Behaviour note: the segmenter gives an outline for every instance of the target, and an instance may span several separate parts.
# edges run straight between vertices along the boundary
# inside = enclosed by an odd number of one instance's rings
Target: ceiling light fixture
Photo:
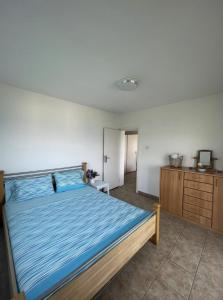
[[[138,82],[136,79],[131,78],[127,77],[128,78],[123,78],[117,81],[116,84],[116,85],[120,90],[129,91],[133,90],[137,88],[139,83]]]

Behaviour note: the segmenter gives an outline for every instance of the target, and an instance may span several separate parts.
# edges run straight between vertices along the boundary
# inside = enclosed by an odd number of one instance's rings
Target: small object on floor
[[[95,180],[95,182],[94,183],[90,183],[91,186],[95,188],[99,191],[101,190],[105,190],[109,196],[109,183],[105,181],[99,180]]]

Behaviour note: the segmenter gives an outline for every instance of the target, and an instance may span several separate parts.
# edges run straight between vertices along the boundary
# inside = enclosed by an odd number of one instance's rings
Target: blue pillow
[[[54,194],[54,191],[52,183],[52,179],[51,175],[46,175],[46,176],[31,178],[19,179],[15,180],[14,196],[14,200],[17,201],[22,201],[31,199],[50,195]]]
[[[78,189],[86,186],[84,182],[83,183],[83,178],[84,174],[83,170],[71,170],[73,171],[56,172],[53,174],[55,179],[56,185],[56,191],[59,192],[64,192],[66,191]]]

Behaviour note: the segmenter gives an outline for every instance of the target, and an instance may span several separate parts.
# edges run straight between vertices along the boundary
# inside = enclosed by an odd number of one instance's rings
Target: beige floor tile
[[[198,269],[198,272],[197,270],[198,275],[202,276],[203,280],[206,281],[210,282],[214,287],[222,286],[223,289],[223,258],[219,259],[219,257],[214,255],[212,256],[208,255],[202,255]]]
[[[222,300],[223,298],[223,288],[222,284],[216,286],[213,282],[208,280],[208,279],[203,276],[199,274],[197,274],[197,275],[194,282],[190,297],[190,300]]]
[[[190,243],[194,243],[198,245],[203,248],[205,240],[206,240],[207,234],[207,230],[204,229],[197,226],[193,224],[187,223],[185,226],[184,230],[182,232],[181,238],[189,242]]]
[[[177,242],[176,246],[171,255],[171,261],[177,264],[182,267],[189,272],[194,273],[196,272],[201,256],[201,254],[203,250],[205,244],[206,232],[202,230],[201,231],[199,227],[191,227],[191,225],[187,225],[183,231],[180,237]]]
[[[192,285],[194,279],[194,275],[184,270],[184,269],[169,261],[164,264],[163,265],[159,273],[159,277],[157,278],[160,278],[162,282],[164,282],[170,287],[176,291],[179,294],[186,299],[188,299]]]
[[[152,284],[150,288],[143,299],[144,300],[183,300],[184,298],[173,289],[166,284],[166,283],[159,279],[156,279]]]
[[[123,269],[120,273],[117,278],[119,280],[126,286],[132,290],[136,293],[144,295],[150,284],[151,284],[155,277],[155,273],[149,268],[143,268],[138,264],[137,264],[132,261],[129,262]]]
[[[223,262],[223,235],[218,234],[211,232],[209,232],[207,236],[207,237],[203,253],[211,258],[215,256],[217,261],[218,259],[218,262]]]
[[[200,259],[202,249],[197,248],[196,246],[194,247],[190,245],[184,244],[185,245],[179,244],[181,245],[177,244],[177,245],[173,251],[171,257],[171,261],[180,266],[189,272],[194,273],[196,272]]]
[[[166,258],[162,253],[153,251],[148,247],[146,251],[145,250],[145,249],[140,250],[132,259],[132,262],[144,271],[145,274],[150,274],[150,277],[154,275],[160,269],[161,265],[166,259]]]
[[[145,294],[145,291],[139,290],[141,289],[135,290],[133,289],[127,285],[126,284],[126,283],[119,279],[118,275],[117,277],[113,279],[111,283],[96,299],[99,300],[139,300],[143,298]]]

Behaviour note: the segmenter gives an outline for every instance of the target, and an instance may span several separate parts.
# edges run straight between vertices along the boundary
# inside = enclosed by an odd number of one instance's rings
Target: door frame
[[[139,129],[137,128],[119,128],[116,130],[120,130],[126,132],[136,132],[138,135],[138,142],[137,151],[136,160],[137,164],[136,177],[136,192],[137,194],[139,190],[138,187],[138,181],[139,159],[139,149],[140,135],[141,133]],[[115,128],[107,127],[103,127],[103,137],[102,154],[102,180],[104,180],[104,129],[117,129]]]

